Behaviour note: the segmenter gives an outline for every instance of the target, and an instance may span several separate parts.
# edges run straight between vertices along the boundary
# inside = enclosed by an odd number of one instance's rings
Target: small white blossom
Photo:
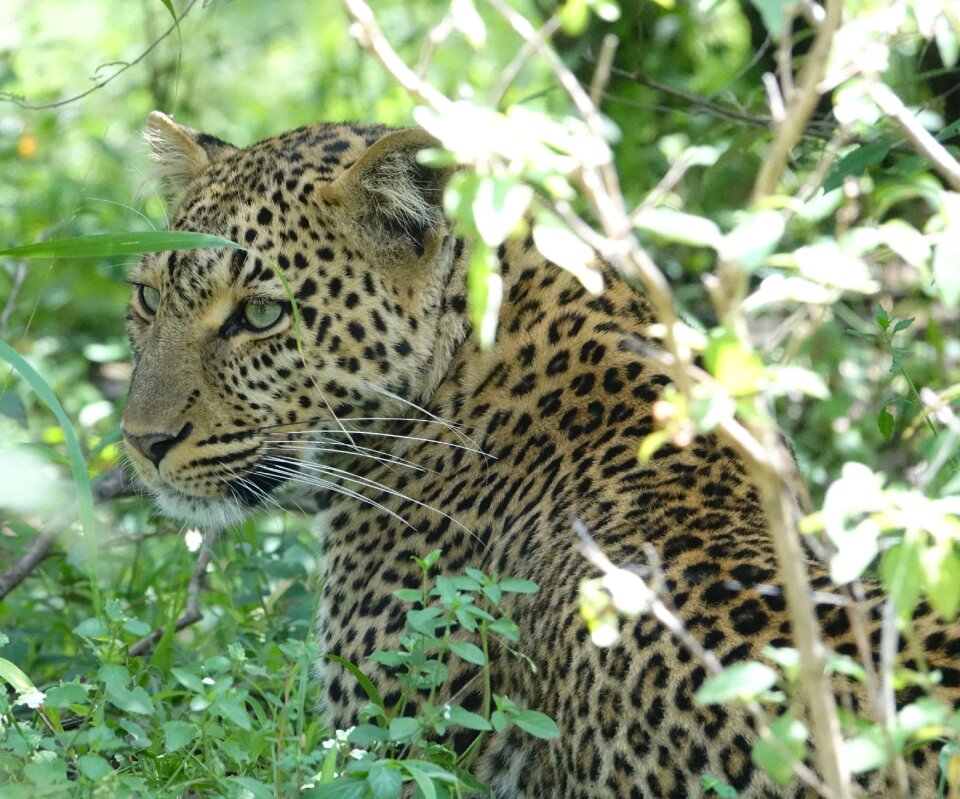
[[[184,541],[187,548],[191,553],[198,551],[203,541],[203,537],[200,531],[194,527],[185,532]]]
[[[215,684],[215,680],[208,676],[203,678],[202,679],[202,683],[206,685],[213,685]]]
[[[32,709],[38,709],[43,703],[46,697],[44,693],[35,689],[20,693],[18,698],[14,704],[22,704],[27,706]]]
[[[336,743],[335,739],[325,739],[321,744],[322,748],[330,750],[329,749],[333,748]]]
[[[358,760],[364,757],[367,752],[364,749],[354,748],[349,752],[349,756],[353,758]]]

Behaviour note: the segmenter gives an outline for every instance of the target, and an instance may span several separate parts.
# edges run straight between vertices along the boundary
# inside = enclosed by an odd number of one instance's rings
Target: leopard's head
[[[422,166],[416,155],[437,143],[423,131],[335,124],[307,127],[240,149],[153,113],[147,131],[161,179],[176,204],[170,229],[216,234],[241,244],[245,249],[211,248],[147,254],[129,277],[133,290],[126,321],[135,365],[121,428],[131,461],[166,513],[197,524],[228,524],[240,518],[313,456],[335,458],[358,446],[354,438],[376,430],[380,419],[406,416],[430,394],[447,367],[454,347],[464,338],[462,283],[455,289],[460,254],[440,207],[447,171]]]

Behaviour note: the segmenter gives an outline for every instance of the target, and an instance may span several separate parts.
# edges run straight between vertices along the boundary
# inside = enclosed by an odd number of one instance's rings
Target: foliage
[[[328,752],[320,772],[317,787],[305,794],[312,799],[347,796],[368,799],[388,799],[399,796],[403,783],[414,782],[421,796],[449,797],[484,789],[467,769],[488,733],[501,733],[512,725],[535,737],[550,739],[560,734],[551,718],[532,709],[521,709],[507,697],[491,693],[491,644],[516,657],[525,657],[510,647],[519,639],[519,628],[499,607],[504,594],[537,592],[536,583],[516,578],[499,578],[469,567],[463,575],[436,577],[432,588],[427,585],[428,574],[441,556],[438,549],[421,558],[414,558],[423,573],[424,589],[400,589],[394,593],[402,600],[418,605],[406,613],[406,628],[399,647],[373,653],[370,659],[388,668],[402,687],[395,705],[388,707],[379,691],[356,666],[335,656],[327,656],[347,668],[360,682],[370,700],[360,714],[358,726],[339,732],[323,744]],[[451,701],[437,701],[451,680],[451,669],[462,669],[466,663],[481,669],[474,677],[483,688],[478,713]],[[457,729],[476,733],[458,754],[445,740]],[[480,645],[471,642],[467,637],[476,637]]]
[[[568,0],[551,13],[535,3],[375,3],[375,21],[423,83],[416,99],[348,42],[348,15],[325,4],[130,2],[17,1],[0,6],[0,89],[28,104],[5,103],[0,121],[0,246],[162,227],[165,210],[156,196],[130,207],[146,163],[132,134],[154,106],[194,126],[242,143],[322,117],[422,124],[474,173],[460,173],[447,194],[447,211],[481,240],[470,271],[470,306],[482,342],[492,340],[500,291],[492,252],[506,236],[528,227],[537,247],[597,292],[601,287],[589,261],[598,250],[644,285],[661,315],[664,351],[684,368],[655,410],[660,426],[638,455],[710,430],[771,453],[770,407],[792,444],[816,511],[800,526],[842,586],[876,572],[890,597],[887,637],[911,639],[910,615],[922,598],[948,620],[960,606],[960,421],[960,193],[951,169],[957,155],[957,3],[849,0],[816,86],[828,90],[811,120],[795,112],[805,72],[790,95],[791,62],[806,63],[835,3],[713,2],[621,4]],[[61,540],[0,605],[0,675],[16,692],[0,702],[0,776],[23,793],[119,793],[293,796],[354,738],[322,748],[324,734],[309,719],[309,565],[319,554],[305,521],[278,514],[249,521],[218,544],[203,595],[203,626],[163,635],[145,660],[129,654],[137,638],[171,625],[190,602],[194,535],[151,515],[148,503],[119,496],[99,503],[96,522],[77,523],[74,497],[90,479],[96,494],[120,459],[118,417],[125,378],[123,253],[46,265],[0,257],[0,337],[28,364],[0,376],[0,568],[58,533]],[[768,703],[753,757],[780,782],[792,780],[818,726],[775,705],[797,691],[803,647],[732,667],[704,685],[702,701]],[[931,736],[952,741],[942,751],[945,774],[955,773],[959,722],[952,711],[924,696],[870,722],[847,714],[836,749],[854,773],[889,766]],[[585,590],[595,642],[615,639],[617,614],[662,611],[637,573],[612,569]],[[372,712],[368,726],[388,732],[378,755],[349,765],[378,797],[417,773],[396,747],[406,717]],[[435,611],[408,648],[389,654],[407,671],[429,641],[457,655],[443,625],[458,593],[484,590],[439,584],[416,600]],[[72,103],[31,109],[84,91],[75,64],[84,62],[101,87]],[[769,140],[799,119],[802,130],[789,160]],[[937,676],[898,670],[879,683],[928,686]],[[829,667],[870,681],[861,665],[833,657]],[[411,736],[444,722],[428,704]],[[489,716],[526,717],[493,695]],[[705,774],[704,790],[731,797],[732,788]],[[57,417],[37,386],[57,397],[70,424]],[[557,49],[524,47],[539,30]],[[422,777],[437,789],[447,778],[428,770]],[[87,474],[68,471],[80,452]],[[429,756],[450,757],[417,737]],[[762,462],[757,473],[787,479]],[[778,73],[778,91],[760,77]]]

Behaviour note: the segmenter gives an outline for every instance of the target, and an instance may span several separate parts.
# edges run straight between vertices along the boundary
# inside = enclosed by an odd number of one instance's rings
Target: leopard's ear
[[[436,168],[420,163],[417,156],[424,149],[441,147],[439,141],[422,129],[406,129],[388,133],[375,142],[345,173],[338,177],[330,187],[331,196],[357,213],[361,221],[376,237],[389,236],[409,247],[418,257],[424,254],[436,232],[444,226],[443,205],[444,189],[453,168]]]
[[[183,192],[189,184],[211,164],[235,149],[232,145],[207,134],[176,123],[168,115],[153,110],[148,117],[145,132],[156,166],[150,176],[158,180],[167,199],[172,201]]]

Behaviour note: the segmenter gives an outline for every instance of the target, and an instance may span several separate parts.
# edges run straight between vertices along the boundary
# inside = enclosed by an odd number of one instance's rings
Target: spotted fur
[[[195,523],[224,524],[240,518],[295,472],[318,487],[325,578],[319,618],[322,647],[377,672],[366,656],[397,641],[406,608],[391,592],[420,584],[412,557],[442,547],[444,570],[457,573],[469,566],[534,580],[543,587],[537,595],[518,597],[508,608],[521,629],[521,648],[539,666],[536,675],[514,658],[495,652],[494,690],[555,718],[562,736],[548,744],[514,730],[491,740],[478,759],[478,773],[500,797],[641,797],[683,799],[702,795],[701,775],[721,777],[746,797],[804,796],[800,785],[779,789],[751,762],[752,726],[738,706],[697,706],[691,698],[708,674],[654,618],[626,622],[620,642],[605,650],[591,645],[578,610],[578,585],[596,574],[577,550],[570,520],[580,518],[613,562],[643,566],[647,544],[657,552],[674,606],[691,632],[726,663],[761,657],[764,646],[791,646],[790,625],[777,584],[777,571],[756,495],[736,454],[707,435],[684,449],[665,446],[647,463],[637,461],[638,444],[654,429],[651,407],[671,379],[637,347],[651,318],[646,302],[608,271],[604,294],[592,298],[572,276],[543,261],[529,239],[510,239],[497,253],[506,293],[492,351],[479,352],[470,331],[464,277],[470,244],[456,237],[439,210],[445,173],[418,165],[415,153],[432,142],[423,132],[343,124],[304,127],[240,150],[154,113],[149,122],[151,141],[172,195],[183,195],[171,227],[221,234],[250,248],[164,253],[145,257],[130,280],[160,292],[155,313],[137,289],[127,319],[136,364],[123,426],[131,459],[166,511]],[[366,696],[339,666],[322,665],[328,719],[341,728],[352,724]],[[921,627],[931,666],[942,671],[941,691],[952,700],[960,685],[958,630]],[[819,610],[830,645],[857,657],[845,609],[824,604]],[[935,796],[936,754],[921,748],[909,757],[915,797]],[[283,305],[279,322],[265,331],[249,327],[244,309],[256,303]],[[468,707],[479,700],[475,673],[465,668],[454,673],[453,689]],[[302,325],[299,341],[286,293],[274,270],[278,267],[295,295]],[[838,684],[844,700],[858,707],[862,696]],[[879,776],[867,785],[874,797],[884,792]],[[827,579],[816,571],[815,586],[829,591]],[[880,630],[871,620],[871,642],[876,647]]]

